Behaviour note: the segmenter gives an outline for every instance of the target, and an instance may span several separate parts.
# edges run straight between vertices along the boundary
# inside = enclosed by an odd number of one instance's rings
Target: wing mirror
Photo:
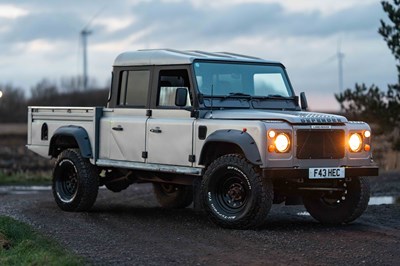
[[[175,101],[175,105],[179,107],[183,107],[186,106],[187,102],[188,90],[185,88],[177,88],[176,92]]]
[[[301,92],[300,94],[300,98],[301,108],[302,110],[307,111],[308,107],[308,103],[306,97],[305,92]]]

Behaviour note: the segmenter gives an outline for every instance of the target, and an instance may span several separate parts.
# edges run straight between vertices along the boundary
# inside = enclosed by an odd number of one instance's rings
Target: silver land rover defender
[[[72,107],[29,107],[28,122],[28,148],[42,156],[57,158],[54,166],[52,187],[55,201],[63,211],[88,211],[95,202],[99,186],[103,185],[117,193],[132,184],[148,182],[153,184],[155,194],[161,206],[168,208],[184,208],[194,203],[194,208],[204,210],[213,222],[222,227],[241,229],[258,227],[264,222],[273,203],[303,204],[312,217],[321,222],[333,224],[348,223],[359,217],[367,207],[369,199],[369,185],[365,176],[378,175],[378,168],[373,162],[371,150],[371,129],[366,123],[348,121],[344,116],[307,112],[307,102],[304,94],[296,95],[282,64],[253,57],[229,53],[213,53],[198,51],[143,50],[123,53],[116,58],[113,68],[113,78],[107,107],[80,108]]]

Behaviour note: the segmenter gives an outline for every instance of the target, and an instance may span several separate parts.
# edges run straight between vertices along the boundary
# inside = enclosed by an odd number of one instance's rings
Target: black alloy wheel
[[[88,159],[83,157],[78,149],[68,149],[61,152],[56,160],[53,172],[52,188],[54,197],[57,204],[63,211],[87,211],[92,207],[97,198],[99,183],[99,172],[96,166],[92,165]]]
[[[241,229],[257,228],[263,224],[272,205],[273,195],[273,189],[271,180],[266,178],[262,178],[259,168],[246,160],[242,155],[236,154],[229,154],[218,158],[208,166],[202,181],[201,190],[201,195],[203,206],[209,217],[214,223],[224,228]]]
[[[73,201],[76,196],[78,189],[78,182],[77,171],[72,161],[68,159],[63,159],[58,165],[58,177],[55,181],[55,185],[58,197],[62,202],[67,203]]]

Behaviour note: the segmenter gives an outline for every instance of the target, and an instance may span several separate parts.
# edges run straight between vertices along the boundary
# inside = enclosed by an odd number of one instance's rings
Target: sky
[[[26,0],[0,1],[0,84],[10,84],[22,88],[29,95],[30,88],[44,78],[58,83],[62,78],[82,75],[82,46],[79,32],[86,27],[93,33],[88,36],[88,71],[90,78],[102,87],[109,86],[113,61],[120,52],[142,49],[167,48],[182,50],[201,50],[213,52],[225,51],[244,54],[281,62],[285,65],[292,84],[297,94],[304,91],[307,95],[310,108],[314,110],[338,110],[339,106],[333,95],[339,92],[337,51],[339,46],[344,56],[343,66],[344,88],[354,88],[355,82],[377,85],[384,90],[389,83],[396,83],[397,78],[394,59],[382,38],[377,32],[380,25],[379,20],[386,17],[378,0],[212,0],[120,0],[116,1],[102,0],[71,0],[67,1],[51,0],[32,1]]]

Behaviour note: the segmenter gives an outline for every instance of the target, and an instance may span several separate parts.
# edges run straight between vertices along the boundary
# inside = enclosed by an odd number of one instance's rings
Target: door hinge
[[[194,163],[196,160],[196,159],[195,155],[189,155],[189,160],[188,158],[189,162],[190,162]]]
[[[151,117],[152,115],[152,110],[146,110],[146,116]]]
[[[142,153],[142,157],[143,159],[147,159],[148,157],[148,152],[147,151],[143,151]]]

